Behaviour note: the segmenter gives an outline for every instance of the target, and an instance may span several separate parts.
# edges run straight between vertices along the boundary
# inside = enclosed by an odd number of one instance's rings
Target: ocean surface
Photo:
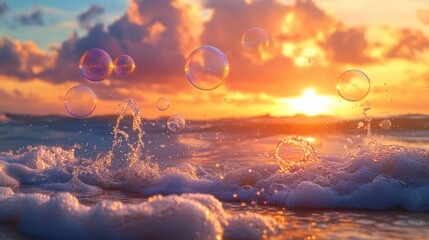
[[[311,117],[301,116],[277,118],[268,116],[211,120],[186,120],[186,127],[182,132],[174,133],[168,130],[165,118],[146,120],[135,103],[129,101],[124,104],[121,114],[81,119],[58,116],[36,116],[5,114],[0,115],[0,239],[426,239],[429,235],[429,116],[421,115],[389,116],[392,127],[386,131],[380,128],[380,118],[369,118],[370,113],[360,119],[338,119],[330,117]]]

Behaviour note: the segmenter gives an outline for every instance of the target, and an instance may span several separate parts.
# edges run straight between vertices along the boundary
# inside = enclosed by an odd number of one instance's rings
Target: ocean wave
[[[422,149],[391,145],[389,146],[378,145],[374,148],[364,147],[354,155],[348,156],[322,155],[319,161],[300,171],[290,173],[282,172],[276,164],[255,164],[230,170],[219,170],[215,171],[187,163],[161,169],[157,164],[143,160],[135,161],[132,165],[108,163],[102,158],[95,161],[74,156],[74,149],[65,150],[60,147],[48,147],[44,146],[34,147],[21,154],[14,154],[10,152],[0,154],[0,186],[17,187],[24,185],[34,185],[58,191],[62,191],[99,194],[104,189],[113,189],[137,193],[147,197],[160,194],[165,195],[189,193],[200,193],[209,194],[223,201],[255,203],[265,205],[293,208],[326,209],[365,209],[374,210],[399,208],[411,211],[429,211],[429,151]],[[108,161],[115,162],[115,158]]]
[[[221,203],[210,195],[194,194],[173,195],[165,197],[161,196],[151,197],[148,201],[137,204],[127,204],[115,201],[102,201],[93,206],[87,206],[80,203],[76,197],[69,193],[57,193],[52,196],[41,194],[15,194],[10,188],[0,187],[0,223],[13,222],[21,232],[45,239],[187,239],[219,239],[223,238],[232,239],[259,239],[276,234],[279,230],[278,223],[272,218],[252,213],[228,214],[222,207]]]

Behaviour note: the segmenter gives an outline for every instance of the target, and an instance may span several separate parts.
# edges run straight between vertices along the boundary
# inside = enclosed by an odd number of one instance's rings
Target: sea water
[[[133,102],[127,102],[120,116],[106,116],[83,119],[55,116],[33,116],[6,114],[1,116],[0,141],[0,238],[31,239],[222,239],[401,239],[421,239],[428,236],[429,186],[429,117],[422,115],[390,116],[392,126],[388,131],[377,126],[381,120],[375,118],[367,122],[363,119],[344,120],[327,117],[308,117],[302,116],[279,118],[266,116],[251,118],[208,120],[187,120],[183,131],[176,133],[168,129],[167,118],[144,120]],[[307,139],[317,152],[318,160],[297,171],[285,172],[279,167],[275,150],[281,138],[297,136]],[[368,123],[371,127],[371,133],[368,137]]]

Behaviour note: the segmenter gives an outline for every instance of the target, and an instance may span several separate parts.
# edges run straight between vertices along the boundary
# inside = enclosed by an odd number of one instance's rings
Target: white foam
[[[0,188],[0,223],[15,222],[20,231],[29,235],[46,239],[187,239],[219,239],[223,238],[246,239],[258,239],[264,236],[270,236],[277,233],[279,229],[274,219],[250,213],[245,214],[233,215],[226,213],[222,207],[220,202],[210,195],[195,194],[173,195],[165,197],[159,196],[151,198],[147,201],[139,204],[127,204],[111,201],[102,201],[91,207],[83,205],[70,193],[58,193],[50,197],[42,194],[14,194],[9,188]]]
[[[104,189],[115,189],[139,193],[145,196],[190,193],[203,193],[212,195],[223,201],[252,202],[291,208],[344,208],[367,209],[385,209],[400,208],[413,211],[429,211],[429,152],[423,149],[379,145],[376,150],[363,148],[353,157],[337,156],[321,156],[321,160],[300,172],[294,173],[281,173],[276,165],[251,165],[225,172],[210,174],[201,167],[184,164],[160,170],[156,164],[139,161],[130,167],[113,169],[103,167],[103,162],[98,160],[96,164],[90,164],[84,159],[75,158],[73,150],[65,150],[57,147],[49,148],[44,146],[29,149],[26,153],[19,154],[5,153],[0,154],[0,186],[18,186],[24,184],[40,185],[56,190],[74,192],[100,192]],[[225,177],[219,178],[219,174]]]

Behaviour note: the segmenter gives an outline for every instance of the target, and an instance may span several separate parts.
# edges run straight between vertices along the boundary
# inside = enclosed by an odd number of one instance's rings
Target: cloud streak
[[[26,25],[30,26],[37,25],[45,25],[45,21],[43,19],[43,11],[40,9],[35,9],[35,10],[29,13],[23,13],[18,15],[16,19],[17,19],[18,23],[22,25]]]
[[[93,5],[88,8],[88,9],[77,16],[77,20],[78,20],[80,26],[85,29],[90,29],[92,26],[92,22],[95,20],[105,12],[105,9],[97,5]]]

